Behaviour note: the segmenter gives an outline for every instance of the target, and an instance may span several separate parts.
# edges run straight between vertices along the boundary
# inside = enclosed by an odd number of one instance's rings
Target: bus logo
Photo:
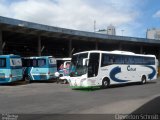
[[[127,67],[128,72],[129,71],[136,71],[136,68],[132,68],[129,64]]]

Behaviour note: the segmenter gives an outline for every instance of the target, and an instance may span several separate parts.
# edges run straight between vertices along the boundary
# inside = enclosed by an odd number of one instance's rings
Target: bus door
[[[98,75],[99,65],[99,58],[100,54],[98,53],[91,53],[90,55],[88,69],[88,75],[89,79],[91,77],[96,77]]]
[[[7,73],[10,71],[7,71],[6,66],[6,58],[0,58],[0,83],[4,81],[6,81],[5,76],[8,76],[6,75],[10,73]]]

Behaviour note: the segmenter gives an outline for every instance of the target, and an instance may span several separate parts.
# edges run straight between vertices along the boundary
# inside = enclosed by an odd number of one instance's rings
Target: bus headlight
[[[59,77],[60,73],[59,75],[59,72],[55,72],[55,77]]]

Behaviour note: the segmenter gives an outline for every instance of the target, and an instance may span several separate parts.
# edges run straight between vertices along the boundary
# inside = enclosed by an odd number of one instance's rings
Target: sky
[[[145,38],[146,36],[146,32],[148,28],[160,28],[160,0],[0,0],[0,16],[12,18],[38,23],[52,26],[65,28],[93,32],[94,30],[94,21],[96,21],[96,31],[102,29],[106,29],[111,24],[116,27],[116,34],[121,36],[121,35],[125,36]]]

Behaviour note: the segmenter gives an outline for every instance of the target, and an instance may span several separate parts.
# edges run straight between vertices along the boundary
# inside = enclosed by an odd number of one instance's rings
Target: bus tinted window
[[[102,54],[102,56],[101,67],[113,64],[128,64],[135,65],[133,64],[138,65],[155,65],[155,58],[153,57],[146,57],[138,56],[122,55],[106,54]]]
[[[23,63],[22,61],[23,65],[23,67],[27,67],[34,66],[32,64],[32,60],[28,59],[22,59]]]
[[[110,60],[109,61],[109,56],[106,54],[102,54],[102,56],[101,67],[106,66],[108,65]]]
[[[38,66],[37,65],[37,61],[38,60],[34,59],[30,62],[33,62],[30,64],[34,67]]]
[[[118,55],[113,55],[115,56],[114,59],[114,63],[117,64],[124,64],[123,57],[124,56]]]
[[[75,55],[72,57],[72,61],[73,65],[76,65],[78,63],[78,65],[82,65],[83,59],[88,57],[88,53],[85,53],[81,54]],[[80,62],[76,62],[79,60]]]
[[[46,65],[46,60],[44,59],[23,59],[23,67],[40,67]]]
[[[38,62],[37,66],[40,67],[46,65],[46,60],[44,59],[38,59],[37,62]]]
[[[6,59],[4,58],[0,58],[0,67],[6,67]]]

